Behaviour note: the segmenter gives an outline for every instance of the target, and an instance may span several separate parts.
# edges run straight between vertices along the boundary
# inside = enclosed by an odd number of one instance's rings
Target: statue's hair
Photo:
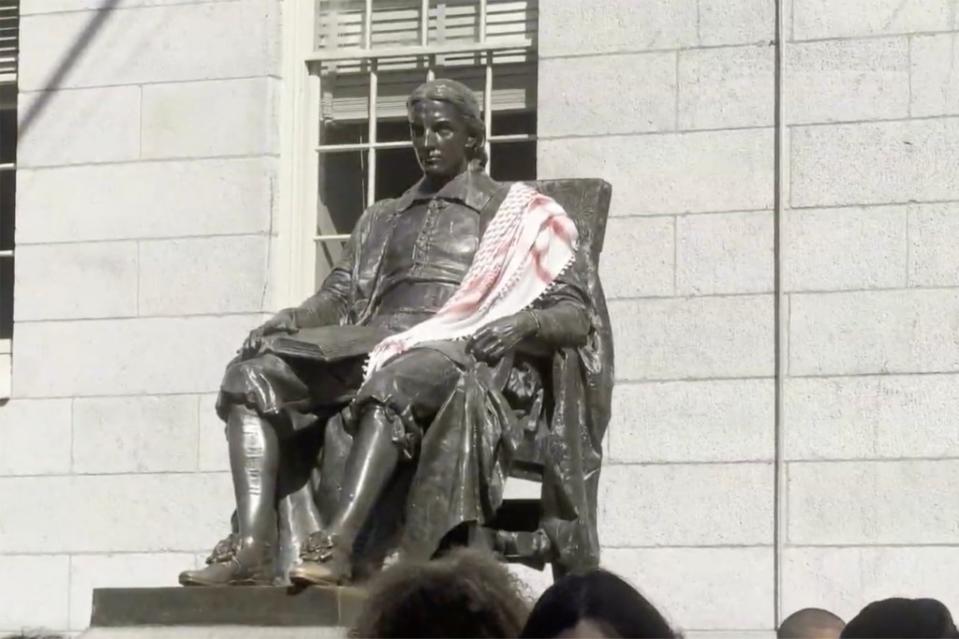
[[[485,147],[486,129],[479,103],[473,91],[463,84],[453,79],[440,78],[420,84],[410,95],[407,101],[407,110],[411,114],[415,103],[425,100],[433,100],[445,102],[453,105],[464,119],[470,134],[476,140],[470,151],[470,162],[481,168],[485,166],[488,160]]]
[[[393,637],[517,637],[529,612],[529,603],[521,582],[490,555],[473,550],[457,549],[439,559],[427,562],[402,561],[386,569],[371,582],[367,599],[350,636],[355,638],[366,637],[388,638]]]

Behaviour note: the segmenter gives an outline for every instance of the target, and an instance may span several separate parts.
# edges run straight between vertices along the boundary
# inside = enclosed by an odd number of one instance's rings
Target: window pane
[[[330,240],[317,242],[316,249],[316,259],[314,275],[314,281],[320,284],[341,258],[345,244],[345,240]]]
[[[377,107],[377,114],[379,121],[377,136],[377,141],[404,141],[409,140],[409,134],[406,103],[410,93],[426,80],[427,73],[425,59],[421,68],[416,67],[414,60],[405,69],[390,71],[381,71],[378,76]]]
[[[522,111],[520,112],[494,112],[492,120],[492,135],[499,135],[497,136],[520,134],[535,135],[536,131],[536,112],[532,111]]]
[[[368,128],[365,121],[358,122],[354,121],[350,122],[331,120],[323,120],[321,127],[321,144],[326,145],[335,145],[363,143],[368,141]]]
[[[505,181],[536,180],[536,141],[532,142],[506,143],[495,143],[491,145],[491,152],[490,175],[496,180]]]
[[[364,27],[364,0],[317,0],[317,47],[321,49],[338,49],[363,46],[365,38]],[[373,0],[371,46],[375,48],[386,48],[420,44],[420,0]]]
[[[15,181],[16,175],[14,171],[0,171],[0,250],[9,250],[13,248],[14,244],[14,222],[15,192]]]
[[[498,53],[494,57],[493,80],[493,99],[494,111],[526,111],[535,112],[537,105],[537,65],[533,63],[507,63],[508,54]]]
[[[406,118],[400,119],[378,120],[377,134],[379,142],[395,142],[399,141],[406,142],[410,141],[410,125]]]
[[[0,85],[0,163],[13,163],[16,159],[17,124],[16,101],[16,87],[12,85]]]
[[[484,103],[485,81],[485,67],[479,65],[483,64],[482,56],[471,56],[467,59],[462,59],[463,66],[456,65],[461,59],[458,55],[456,59],[447,59],[447,66],[436,69],[436,76],[455,80],[465,85],[473,91],[481,108]]]
[[[14,272],[14,260],[11,258],[4,258],[0,257],[0,339],[8,339],[12,337],[13,315],[13,294]]]
[[[323,64],[320,75],[321,115],[324,120],[340,122],[364,120],[368,117],[369,110],[370,66],[367,62],[354,62]]]
[[[377,48],[383,48],[414,45],[419,44],[420,38],[420,16],[421,2],[417,0],[376,0],[373,4],[372,29],[372,47]]]
[[[488,0],[487,7],[487,40],[494,41],[507,39],[511,40],[524,37],[532,39],[535,35],[538,21],[538,2],[534,0]]]
[[[317,222],[317,233],[321,235],[350,233],[363,210],[365,205],[367,167],[366,162],[367,152],[343,152],[320,154],[320,167],[319,186],[320,210]]]
[[[363,39],[364,8],[365,4],[363,0],[317,0],[316,45],[318,49],[332,49],[354,47],[361,47]]]
[[[429,44],[476,42],[480,41],[480,24],[479,3],[475,0],[430,0],[429,31]],[[519,38],[534,38],[538,16],[536,0],[487,0],[486,35],[488,41],[515,40]]]
[[[429,33],[429,44],[438,44],[454,42],[474,42],[479,41],[478,3],[473,0],[430,0]]]
[[[316,48],[330,50],[363,46],[365,38],[364,27],[364,0],[317,0]],[[417,45],[420,41],[421,0],[373,0],[371,44],[375,48]],[[478,41],[480,37],[479,4],[476,0],[429,0],[428,29],[428,44],[435,45]],[[537,0],[487,0],[486,36],[490,41],[513,40],[524,37],[532,39],[535,35],[538,16]]]
[[[391,198],[398,197],[413,185],[422,177],[422,173],[416,161],[414,151],[410,149],[382,149],[377,152],[377,166],[376,199]]]

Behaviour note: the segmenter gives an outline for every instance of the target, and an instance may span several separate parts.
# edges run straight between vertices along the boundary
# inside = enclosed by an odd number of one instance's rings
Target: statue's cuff
[[[541,332],[541,323],[537,313],[531,309],[527,309],[523,311],[529,315],[534,325],[534,329],[530,337],[537,337]]]

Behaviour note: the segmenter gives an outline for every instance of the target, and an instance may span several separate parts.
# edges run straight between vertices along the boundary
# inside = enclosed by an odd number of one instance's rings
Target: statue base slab
[[[94,590],[91,628],[81,636],[87,639],[111,639],[117,637],[152,639],[178,639],[237,638],[298,639],[302,637],[344,637],[359,611],[366,593],[357,588],[315,587],[302,589],[253,586],[249,587],[189,588],[107,588]]]

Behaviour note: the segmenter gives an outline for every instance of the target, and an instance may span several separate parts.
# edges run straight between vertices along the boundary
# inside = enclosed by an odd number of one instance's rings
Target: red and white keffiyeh
[[[553,199],[522,183],[514,183],[485,231],[471,265],[458,289],[434,316],[404,331],[382,340],[371,352],[367,365],[366,376],[370,375],[393,357],[422,342],[466,338],[487,324],[525,309],[543,295],[560,274],[575,260],[578,232],[574,223],[562,207]]]

